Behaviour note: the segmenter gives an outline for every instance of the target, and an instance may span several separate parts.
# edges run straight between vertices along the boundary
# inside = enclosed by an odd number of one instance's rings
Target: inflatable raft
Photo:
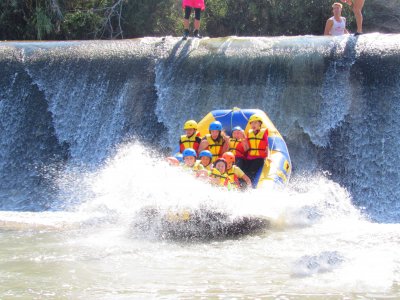
[[[135,215],[131,227],[132,233],[136,236],[152,237],[158,239],[189,241],[196,240],[209,240],[231,238],[263,232],[270,227],[270,222],[265,217],[248,215],[238,216],[233,216],[227,213],[207,208],[190,209],[184,208],[180,209],[172,208],[163,209],[149,206],[142,209]],[[262,117],[264,127],[268,128],[269,138],[269,155],[258,172],[256,178],[253,182],[253,188],[273,188],[285,186],[289,180],[292,168],[289,153],[285,141],[268,117],[263,111],[256,109],[243,109],[235,108],[230,110],[214,110],[207,114],[198,124],[198,130],[202,137],[209,133],[209,124],[215,121],[221,122],[223,129],[227,135],[231,136],[233,127],[239,126],[243,128],[247,134],[250,128],[248,121],[251,116],[256,114]]]
[[[203,241],[238,238],[245,235],[261,233],[270,227],[270,223],[267,219],[257,216],[233,216],[221,211],[213,210],[209,208],[185,209],[180,211],[172,210],[164,210],[160,208],[148,206],[143,208],[135,215],[130,227],[131,234],[137,237],[166,240],[181,241]]]
[[[202,137],[209,133],[209,124],[215,121],[220,121],[226,134],[230,136],[232,135],[232,129],[236,126],[242,127],[245,131],[246,135],[251,127],[247,120],[254,114],[256,114],[262,117],[263,123],[262,127],[267,127],[269,135],[268,141],[269,145],[269,157],[265,160],[264,165],[258,172],[253,184],[253,188],[276,187],[286,186],[290,178],[292,167],[288,149],[284,140],[279,132],[264,111],[257,109],[245,109],[235,108],[228,110],[215,110],[208,113],[198,124],[198,130]]]

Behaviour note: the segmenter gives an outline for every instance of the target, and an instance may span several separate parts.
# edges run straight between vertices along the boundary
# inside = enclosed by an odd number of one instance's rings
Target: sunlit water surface
[[[53,299],[212,298],[321,299],[400,299],[400,225],[371,223],[363,212],[353,207],[349,194],[326,175],[317,175],[300,180],[294,178],[287,190],[270,192],[260,190],[244,193],[220,191],[168,165],[162,160],[149,156],[140,144],[125,145],[99,172],[70,171],[61,175],[57,185],[61,190],[59,211],[31,213],[27,212],[0,212],[0,299]],[[207,241],[168,241],[149,235],[137,235],[132,232],[132,223],[138,210],[149,205],[163,209],[204,206],[234,215],[255,215],[268,219],[272,226],[265,232],[239,238]]]

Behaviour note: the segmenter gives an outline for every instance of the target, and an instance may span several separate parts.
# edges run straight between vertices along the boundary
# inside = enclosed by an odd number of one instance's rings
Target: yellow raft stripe
[[[215,121],[217,121],[216,120],[213,114],[210,111],[198,124],[198,130],[200,133],[201,137],[203,137],[207,134],[209,134],[209,124]]]

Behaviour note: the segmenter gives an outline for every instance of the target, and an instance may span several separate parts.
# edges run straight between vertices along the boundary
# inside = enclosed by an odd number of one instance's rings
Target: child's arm
[[[207,139],[203,138],[203,139],[200,144],[198,148],[198,153],[199,153],[204,150],[206,150],[209,145]]]
[[[245,174],[244,174],[242,178],[250,188],[251,184],[252,185],[250,178]]]

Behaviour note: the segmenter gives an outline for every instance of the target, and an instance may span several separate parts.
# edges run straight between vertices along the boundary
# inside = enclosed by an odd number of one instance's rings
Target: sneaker
[[[354,36],[358,36],[364,34],[361,32],[358,32],[354,33]]]
[[[187,29],[185,29],[183,35],[182,39],[185,40],[189,37],[189,30]]]
[[[203,37],[199,34],[199,30],[194,30],[193,35],[193,37],[197,38],[201,38]]]

